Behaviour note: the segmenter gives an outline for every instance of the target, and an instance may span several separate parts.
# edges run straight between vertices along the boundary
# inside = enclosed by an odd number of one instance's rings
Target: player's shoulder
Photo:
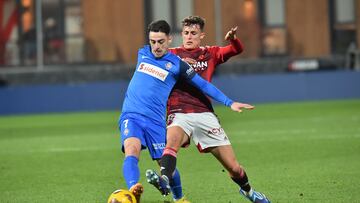
[[[169,51],[174,54],[176,54],[182,51],[184,49],[181,47],[173,47],[168,49],[170,50]]]
[[[179,66],[182,60],[181,59],[179,56],[169,51],[163,59],[165,61],[170,62],[176,66]]]
[[[182,59],[177,55],[175,54],[177,53],[175,53],[170,50],[169,51],[169,52],[167,56],[169,58],[175,61],[178,61]]]
[[[150,46],[148,45],[144,45],[144,46],[139,48],[138,51],[138,53],[145,55],[148,55],[150,51]]]
[[[209,60],[210,58],[214,58],[217,54],[219,52],[220,48],[219,46],[202,46],[198,48],[201,49],[202,57],[205,60]]]
[[[200,47],[201,48],[207,51],[211,52],[216,51],[220,49],[220,46],[212,45],[206,45],[208,46]]]

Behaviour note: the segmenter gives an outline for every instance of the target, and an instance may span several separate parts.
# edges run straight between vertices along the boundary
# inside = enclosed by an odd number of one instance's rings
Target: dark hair
[[[148,29],[148,33],[151,32],[162,32],[166,34],[167,35],[169,35],[171,30],[170,25],[164,20],[160,20],[156,21],[153,21],[153,22],[149,24]]]
[[[185,18],[184,18],[182,22],[182,25],[185,26],[195,25],[199,25],[201,30],[203,30],[205,25],[205,19],[198,16],[189,16]]]

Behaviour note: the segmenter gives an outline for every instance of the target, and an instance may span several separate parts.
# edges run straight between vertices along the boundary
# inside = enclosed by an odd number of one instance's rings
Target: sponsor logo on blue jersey
[[[146,74],[156,78],[162,81],[165,81],[169,73],[169,72],[154,65],[148,63],[142,62],[137,70],[138,71]]]
[[[153,147],[155,150],[160,149],[164,149],[165,147],[165,143],[153,143],[153,145],[152,143]]]

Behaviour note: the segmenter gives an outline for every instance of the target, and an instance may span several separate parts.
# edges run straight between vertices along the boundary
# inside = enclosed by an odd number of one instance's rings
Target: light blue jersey
[[[141,114],[154,120],[165,124],[165,113],[168,97],[178,78],[182,76],[191,79],[195,74],[194,70],[188,66],[180,66],[181,59],[175,55],[169,52],[159,59],[155,58],[151,52],[151,48],[148,45],[138,51],[138,60],[135,72],[129,84],[125,97],[122,109],[122,113],[136,113]]]
[[[125,97],[122,109],[122,113],[138,113],[151,119],[155,122],[162,123],[165,127],[166,113],[166,106],[169,94],[176,82],[180,77],[184,78],[214,99],[228,106],[232,105],[232,101],[212,85],[197,75],[190,65],[184,62],[177,56],[169,52],[160,58],[155,58],[151,51],[151,47],[148,44],[139,50],[137,64],[135,72],[129,84]]]

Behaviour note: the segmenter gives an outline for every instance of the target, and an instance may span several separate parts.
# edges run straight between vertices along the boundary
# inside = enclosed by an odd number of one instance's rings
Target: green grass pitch
[[[275,203],[318,202],[360,202],[360,100],[303,102],[268,104],[259,104],[254,111],[247,111],[240,114],[223,107],[217,107],[216,111],[220,118],[224,128],[231,140],[238,159],[245,168],[254,188],[265,193]],[[24,202],[49,203],[104,203],[113,190],[126,187],[122,177],[122,163],[123,155],[120,150],[117,120],[120,112],[93,112],[91,113],[73,113],[15,116],[0,116],[0,203],[20,203]],[[184,192],[193,203],[235,203],[248,201],[239,195],[237,186],[229,179],[227,174],[211,154],[199,154],[193,144],[187,149],[180,150],[178,164],[182,177]],[[147,168],[159,168],[151,160],[146,150],[142,152],[140,164],[143,184],[145,188],[142,203],[162,203],[170,201],[170,197],[164,198],[144,180],[144,173]]]

